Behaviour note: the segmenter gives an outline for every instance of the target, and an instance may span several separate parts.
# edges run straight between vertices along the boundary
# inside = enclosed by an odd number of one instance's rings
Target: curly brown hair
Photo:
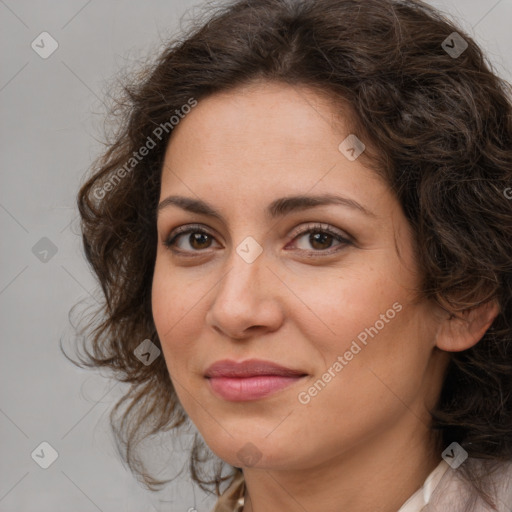
[[[134,449],[140,439],[184,425],[188,420],[173,387],[163,357],[146,366],[133,353],[144,338],[161,347],[152,317],[151,290],[157,243],[156,214],[164,153],[172,131],[170,116],[185,111],[183,106],[252,81],[263,80],[308,86],[353,109],[352,130],[368,147],[363,155],[394,191],[415,234],[414,244],[423,279],[422,294],[455,315],[494,299],[499,305],[499,315],[480,341],[470,349],[452,354],[437,406],[432,411],[432,428],[438,435],[441,449],[456,440],[471,456],[495,463],[512,459],[512,202],[504,191],[512,185],[512,126],[511,85],[499,77],[474,40],[443,14],[420,0],[237,0],[214,7],[196,18],[183,36],[170,42],[154,61],[125,85],[114,109],[118,125],[105,153],[95,162],[77,197],[85,255],[101,286],[105,301],[78,331],[93,348],[79,366],[108,367],[118,380],[132,384],[110,415],[119,450],[133,472],[152,490],[168,482],[151,477]],[[190,465],[193,478],[203,489],[221,495],[220,484],[240,477],[241,469],[232,467],[230,476],[222,476],[222,463],[210,479],[200,469],[210,453],[196,434]],[[459,469],[487,500],[491,499],[476,478],[464,465]],[[458,56],[446,50],[454,47],[454,31],[468,44]],[[154,146],[140,159],[133,158],[151,137]],[[129,405],[117,422],[116,417],[123,403]],[[160,137],[155,137],[155,127],[166,126]]]

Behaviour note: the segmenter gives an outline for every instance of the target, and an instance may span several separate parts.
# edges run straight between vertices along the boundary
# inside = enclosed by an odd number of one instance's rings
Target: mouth
[[[307,373],[303,371],[285,367],[272,362],[253,359],[241,362],[236,362],[228,360],[219,361],[208,368],[204,377],[209,381],[210,389],[218,396],[229,401],[247,401],[261,399],[269,396],[296,383],[306,377]]]

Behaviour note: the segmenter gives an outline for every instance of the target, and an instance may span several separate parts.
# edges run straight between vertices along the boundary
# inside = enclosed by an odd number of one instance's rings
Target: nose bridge
[[[229,259],[227,263],[228,271],[221,283],[224,292],[233,293],[236,297],[245,292],[255,292],[259,289],[259,285],[266,265],[266,260],[262,245],[256,241],[253,237],[247,236],[237,245],[232,248]]]
[[[267,267],[268,261],[261,245],[253,237],[245,237],[239,244],[232,247],[229,257],[226,261],[226,271],[219,283],[207,316],[208,323],[232,338],[242,338],[246,330],[256,326],[273,330],[277,329],[282,319],[282,311],[278,304],[274,302],[270,296],[273,286],[265,284],[264,280],[275,278]]]

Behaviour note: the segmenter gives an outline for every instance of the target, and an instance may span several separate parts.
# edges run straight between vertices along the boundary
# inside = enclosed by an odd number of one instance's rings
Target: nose
[[[239,340],[277,330],[283,322],[284,313],[283,306],[280,296],[285,287],[268,265],[268,260],[263,252],[252,262],[243,258],[234,249],[231,256],[227,263],[226,270],[218,283],[212,291],[214,297],[206,315],[206,323],[212,328],[227,337]]]

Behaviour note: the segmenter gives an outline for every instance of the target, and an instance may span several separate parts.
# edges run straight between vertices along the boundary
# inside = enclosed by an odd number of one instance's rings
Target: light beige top
[[[439,464],[427,477],[424,483],[400,508],[397,512],[496,512],[478,496],[474,488],[463,480],[458,471],[442,460]],[[507,512],[512,512],[512,461],[500,465],[497,471],[492,474],[492,497],[496,500],[497,512]],[[244,504],[244,493],[245,489],[243,475],[239,475],[218,500],[212,512],[242,512]],[[478,469],[480,465],[480,459],[467,459],[463,464],[470,464]]]

